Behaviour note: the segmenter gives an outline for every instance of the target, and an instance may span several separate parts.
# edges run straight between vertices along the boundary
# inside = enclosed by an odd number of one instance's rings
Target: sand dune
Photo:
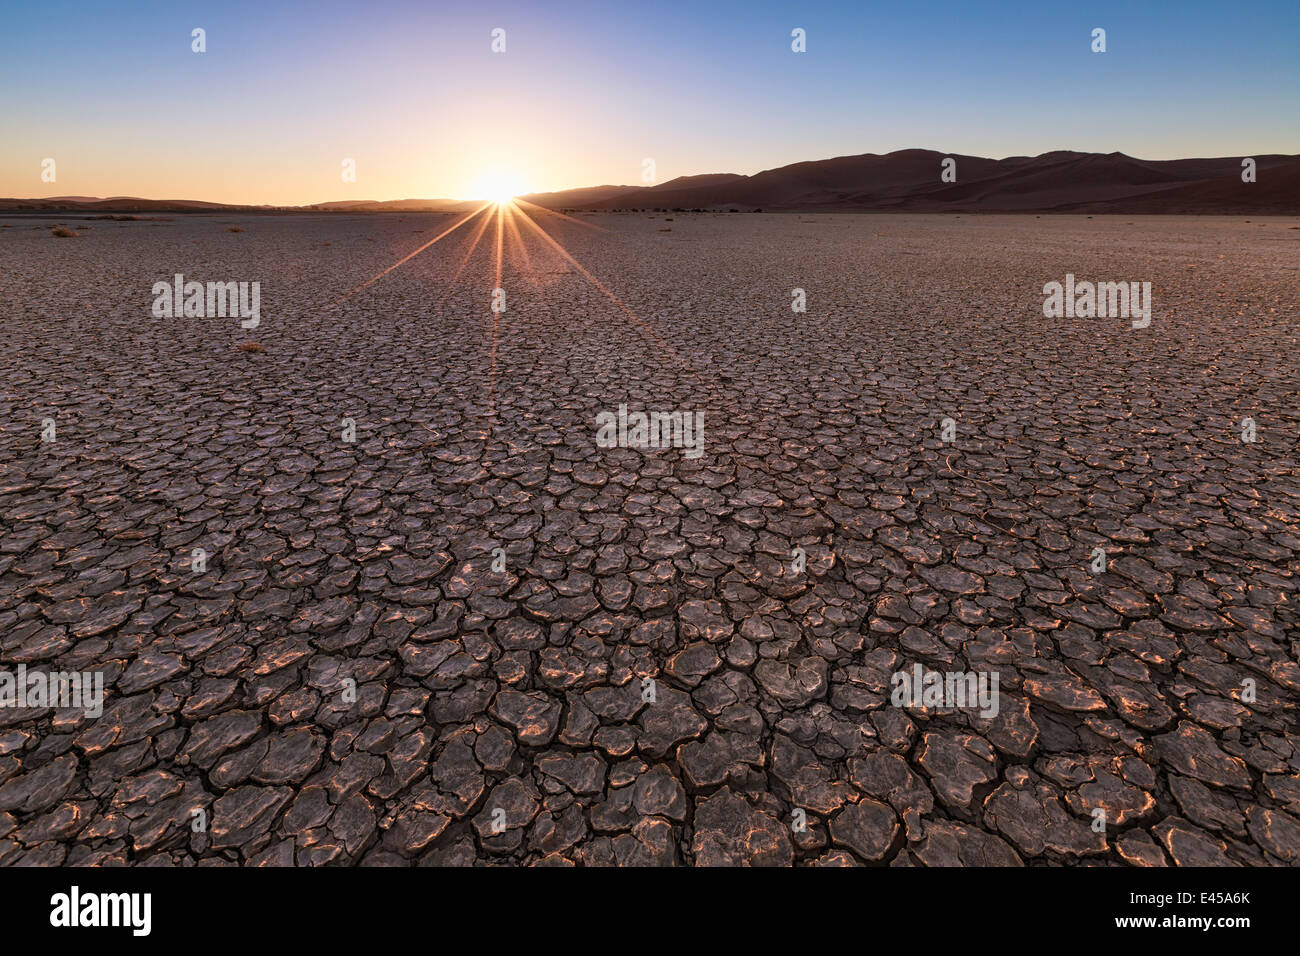
[[[1300,213],[1300,156],[1256,156],[1258,182],[1242,183],[1240,157],[1162,161],[1145,161],[1121,153],[1097,154],[1062,151],[998,160],[955,154],[957,182],[940,181],[941,162],[948,154],[915,148],[882,155],[870,154],[799,163],[747,176],[690,177],[651,187],[630,187],[595,197],[578,190],[529,198],[546,206],[598,209],[660,207],[788,210],[969,211],[1221,212]]]

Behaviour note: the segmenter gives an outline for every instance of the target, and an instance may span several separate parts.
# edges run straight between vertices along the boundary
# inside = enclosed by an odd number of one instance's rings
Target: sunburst
[[[487,201],[503,205],[508,203],[513,199],[528,192],[527,182],[519,174],[508,169],[494,168],[481,172],[473,182],[466,198],[477,201]]]
[[[499,197],[489,199],[435,237],[332,303],[330,309],[372,285],[468,222],[483,214],[451,279],[438,298],[436,307],[441,307],[489,229],[493,229],[490,281],[494,290],[502,289],[504,258],[507,235],[520,251],[521,275],[530,279],[534,288],[541,288],[537,272],[525,247],[524,234],[533,235],[621,311],[650,339],[661,353],[680,366],[699,383],[704,384],[702,377],[677,349],[631,309],[612,291],[585,267],[547,230],[537,220],[537,214],[545,214],[604,233],[608,230],[507,195],[508,189],[503,187]],[[489,434],[495,430],[498,398],[498,368],[502,314],[493,310],[490,333],[488,406]],[[527,230],[519,229],[520,219]]]

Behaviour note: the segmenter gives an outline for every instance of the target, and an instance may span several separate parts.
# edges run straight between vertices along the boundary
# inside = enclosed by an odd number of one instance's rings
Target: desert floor
[[[1300,861],[1300,473],[1300,221],[1292,219],[641,213],[561,216],[534,209],[500,216],[491,208],[362,288],[457,221],[453,215],[189,216],[126,222],[0,217],[0,599],[1,666],[105,674],[105,713],[0,708],[0,863],[553,864],[1294,864]],[[236,318],[154,318],[152,285],[179,273],[194,281],[260,281],[261,327],[244,331]],[[1082,281],[1151,281],[1154,321],[1043,318],[1043,285],[1070,273]],[[702,413],[704,452],[596,447],[596,416],[619,407]],[[893,705],[891,674],[924,668],[999,676],[999,713]]]

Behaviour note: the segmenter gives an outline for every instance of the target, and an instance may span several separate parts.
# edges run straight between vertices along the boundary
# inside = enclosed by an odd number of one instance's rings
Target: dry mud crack
[[[0,412],[0,651],[4,669],[103,673],[104,713],[0,707],[0,864],[717,865],[1293,865],[1300,861],[1299,614],[1300,524],[1297,234],[1288,220],[1030,217],[680,215],[667,235],[650,216],[595,216],[583,226],[538,213],[538,221],[618,302],[528,228],[506,232],[501,273],[508,311],[491,313],[495,247],[464,227],[328,312],[324,307],[447,228],[447,217],[249,217],[233,235],[225,217],[94,225],[73,242],[18,228],[0,235],[0,299],[5,337]],[[1043,319],[1041,286],[1068,273],[1153,281],[1154,323]],[[254,333],[227,319],[153,319],[149,286],[179,271],[200,280],[260,279],[263,323]],[[595,446],[595,416],[618,406],[702,412],[703,454]],[[999,712],[893,706],[890,676],[919,664],[930,670],[998,674]],[[791,314],[792,288],[807,290],[808,313]],[[1244,417],[1257,422],[1258,442],[1240,440]],[[938,422],[951,417],[957,439],[941,442]]]

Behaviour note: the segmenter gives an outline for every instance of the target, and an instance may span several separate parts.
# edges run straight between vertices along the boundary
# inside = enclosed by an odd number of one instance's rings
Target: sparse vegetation
[[[248,342],[243,342],[237,346],[238,351],[252,353],[263,353],[265,350],[261,344],[257,342],[250,341]]]
[[[61,238],[74,238],[79,236],[78,233],[65,227],[60,226],[52,229],[53,236]]]
[[[241,227],[232,225],[227,227],[227,232],[234,233],[241,233],[245,230]]]

